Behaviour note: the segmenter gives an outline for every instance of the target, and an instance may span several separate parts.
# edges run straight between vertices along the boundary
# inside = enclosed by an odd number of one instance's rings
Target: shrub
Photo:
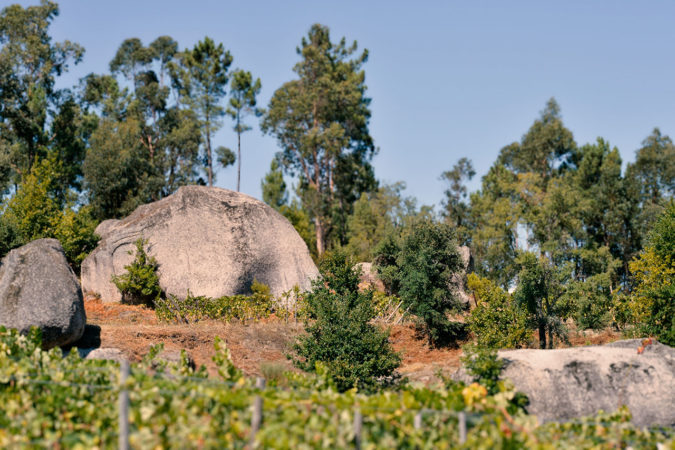
[[[492,281],[469,273],[468,280],[468,287],[476,299],[477,305],[471,312],[468,318],[469,329],[475,336],[479,346],[490,348],[519,348],[527,344],[530,339],[526,313],[515,302],[510,295]]]
[[[637,285],[630,299],[632,304],[630,308],[639,327],[642,332],[657,337],[661,342],[675,347],[675,201],[671,201],[669,205],[657,221],[648,237],[647,246],[637,259],[629,265],[637,281]]]
[[[294,364],[301,369],[310,372],[317,372],[317,368],[323,368],[338,390],[342,392],[355,387],[362,390],[372,391],[396,379],[395,372],[400,363],[400,357],[392,349],[388,341],[388,333],[369,322],[376,316],[373,308],[372,291],[358,292],[359,275],[353,268],[352,263],[341,250],[330,254],[325,255],[320,264],[321,277],[313,282],[313,291],[307,294],[307,301],[310,317],[314,320],[306,322],[306,334],[299,337],[294,344]]]
[[[400,244],[391,238],[386,239],[378,249],[376,259],[379,273],[385,276],[389,285],[403,300],[403,306],[420,319],[431,344],[440,345],[459,338],[464,325],[448,320],[448,313],[458,311],[463,307],[451,290],[453,274],[462,268],[461,258],[458,253],[453,229],[447,224],[434,222],[430,220],[420,220],[413,223],[410,228],[401,238]]]
[[[154,257],[149,257],[144,247],[149,243],[147,239],[140,238],[135,241],[136,252],[133,262],[125,267],[126,273],[118,276],[113,275],[112,281],[120,291],[122,295],[122,302],[134,304],[144,304],[150,306],[154,306],[155,302],[160,298],[162,294],[157,273],[159,265]],[[130,250],[128,254],[134,254]]]
[[[275,303],[268,286],[254,280],[251,286],[252,295],[248,296],[243,295],[225,296],[216,299],[204,296],[193,296],[188,292],[185,298],[170,295],[165,298],[159,298],[155,300],[155,313],[160,321],[190,323],[208,319],[229,321],[235,319],[245,322],[249,320],[258,320],[262,318],[269,317],[275,307]]]

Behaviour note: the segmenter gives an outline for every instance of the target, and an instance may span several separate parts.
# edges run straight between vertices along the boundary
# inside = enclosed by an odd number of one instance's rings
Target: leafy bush
[[[453,274],[462,269],[462,261],[457,249],[454,231],[449,225],[428,220],[420,220],[413,223],[410,229],[403,234],[398,244],[392,237],[385,240],[377,249],[376,262],[380,275],[384,276],[389,288],[399,295],[410,312],[422,320],[424,328],[431,344],[440,345],[456,339],[460,336],[464,325],[448,320],[448,313],[458,311],[463,307],[451,290]]]
[[[286,389],[256,389],[252,379],[243,376],[233,364],[223,340],[218,340],[215,359],[221,378],[209,378],[205,368],[193,369],[186,362],[159,364],[154,359],[162,348],[155,347],[141,363],[131,363],[131,376],[124,387],[129,391],[130,443],[132,448],[169,448],[199,446],[206,448],[243,448],[249,445],[252,403],[255,396],[263,397],[264,418],[255,445],[261,448],[353,448],[353,413],[357,407],[364,416],[362,448],[655,448],[659,444],[670,449],[675,442],[672,428],[653,429],[639,428],[630,424],[630,414],[625,407],[612,414],[601,414],[572,422],[538,425],[535,418],[511,407],[516,394],[503,383],[498,394],[489,395],[483,385],[454,383],[442,389],[407,386],[398,391],[367,394],[351,391],[340,394],[331,389],[324,375],[318,376],[287,373]],[[0,448],[114,448],[118,442],[119,365],[113,361],[82,359],[74,350],[65,357],[60,349],[42,350],[38,330],[25,335],[0,327],[0,403],[3,407],[0,417]],[[467,442],[459,444],[456,411],[467,411]],[[416,430],[414,416],[425,410],[421,429]]]
[[[637,285],[630,299],[632,304],[630,309],[633,313],[635,322],[639,324],[642,332],[656,337],[659,341],[675,347],[675,201],[671,201],[669,205],[657,221],[648,237],[647,246],[637,259],[629,265],[637,281]]]
[[[14,196],[7,202],[6,207],[0,219],[0,256],[3,256],[12,249],[41,238],[54,238],[60,241],[67,259],[74,271],[79,275],[81,263],[90,251],[94,249],[99,239],[94,234],[96,223],[91,215],[89,206],[80,207],[76,212],[72,207],[75,200],[61,198],[66,194],[59,192],[57,177],[62,165],[51,158],[47,158],[34,165],[30,172],[23,180]]]
[[[356,387],[363,390],[372,391],[392,380],[401,358],[392,349],[388,341],[388,333],[369,322],[376,316],[373,308],[372,291],[358,292],[359,275],[353,268],[353,264],[341,250],[325,255],[320,264],[321,277],[313,282],[313,291],[306,296],[311,320],[306,322],[306,334],[299,337],[293,346],[295,353],[294,362],[297,367],[308,372],[316,372],[318,367],[325,366],[327,374],[340,392]]]
[[[497,350],[470,344],[463,347],[464,356],[461,359],[468,373],[473,377],[474,381],[479,383],[486,388],[489,394],[494,394],[499,391],[498,386],[499,377],[504,367],[504,361],[497,357]]]
[[[120,291],[122,295],[122,302],[152,306],[160,299],[162,292],[159,283],[157,272],[159,265],[154,257],[149,257],[146,252],[145,247],[148,243],[147,239],[140,238],[135,241],[136,252],[134,259],[131,264],[125,266],[126,273],[118,276],[113,275],[112,281]],[[134,254],[130,250],[128,254]]]
[[[475,297],[477,305],[471,312],[468,318],[469,329],[475,335],[478,346],[490,348],[519,348],[524,346],[528,343],[530,336],[526,313],[516,303],[509,294],[492,281],[472,273],[468,277],[468,287]]]
[[[194,296],[188,293],[184,299],[170,294],[167,298],[159,298],[155,300],[155,312],[160,321],[190,323],[206,319],[230,321],[235,319],[244,322],[251,320],[257,320],[270,316],[276,305],[270,291],[269,287],[254,280],[251,286],[252,295],[248,296],[243,295],[225,296],[216,299],[204,296]]]

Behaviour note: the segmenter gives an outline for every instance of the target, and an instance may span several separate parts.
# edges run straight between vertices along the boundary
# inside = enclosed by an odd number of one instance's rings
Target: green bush
[[[228,321],[236,319],[245,322],[249,320],[257,320],[270,316],[276,306],[269,287],[254,280],[251,286],[252,295],[248,296],[243,295],[225,296],[217,298],[212,298],[204,296],[193,296],[188,292],[184,299],[170,294],[167,298],[159,298],[155,300],[155,313],[160,320],[166,322],[174,322],[191,323],[207,319]]]
[[[504,367],[504,361],[498,358],[496,349],[491,349],[470,344],[463,347],[464,356],[462,356],[461,360],[467,370],[468,374],[472,376],[474,381],[484,386],[491,395],[497,393],[499,390],[498,384],[501,373]]]
[[[301,369],[310,372],[316,372],[318,367],[325,367],[327,375],[339,391],[345,391],[355,387],[362,390],[372,391],[395,380],[395,371],[400,363],[400,356],[393,351],[388,341],[388,332],[380,329],[370,321],[376,316],[373,308],[372,291],[358,292],[359,275],[353,268],[353,264],[341,250],[325,255],[320,264],[321,277],[313,282],[313,292],[306,294],[310,320],[306,322],[306,334],[298,337],[294,345],[294,364]]]
[[[161,297],[162,292],[159,283],[157,272],[159,265],[154,257],[149,257],[146,252],[145,247],[148,243],[147,239],[140,238],[135,241],[136,252],[134,259],[131,264],[125,266],[126,273],[118,276],[113,275],[112,281],[122,294],[122,302],[134,304],[144,304],[150,306],[154,306],[155,302]],[[128,254],[134,254],[130,250]]]
[[[475,335],[478,346],[492,348],[519,348],[524,346],[528,343],[530,336],[527,320],[527,314],[515,302],[510,295],[492,281],[469,273],[468,280],[468,287],[476,299],[477,305],[471,312],[467,320],[470,331]]]
[[[76,212],[73,208],[74,201],[71,194],[61,199],[65,194],[59,192],[57,178],[62,165],[52,158],[47,158],[35,164],[22,181],[13,197],[8,200],[0,220],[0,256],[3,256],[12,249],[41,238],[54,238],[59,240],[69,263],[76,273],[80,274],[80,265],[89,252],[94,249],[98,241],[93,231],[97,224],[91,215],[89,206],[81,206]]]
[[[464,325],[456,322],[451,322],[448,318],[449,313],[458,311],[463,307],[451,290],[453,274],[462,269],[461,258],[457,251],[457,246],[453,229],[449,225],[428,220],[420,220],[413,223],[409,229],[402,236],[398,244],[394,238],[387,238],[376,250],[376,262],[380,275],[384,276],[389,288],[403,300],[403,306],[420,319],[431,344],[440,345],[456,340],[463,333]]]
[[[637,285],[630,298],[630,310],[638,327],[643,333],[654,336],[660,341],[671,346],[675,346],[675,201],[671,201],[654,226],[648,237],[647,246],[637,259],[633,261],[630,265],[636,279]]]

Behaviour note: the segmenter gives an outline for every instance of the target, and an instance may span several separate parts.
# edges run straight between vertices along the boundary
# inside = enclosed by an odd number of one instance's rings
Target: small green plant
[[[144,304],[148,306],[153,306],[161,297],[162,292],[159,283],[159,279],[157,273],[159,266],[155,258],[147,255],[145,248],[148,242],[148,239],[138,238],[134,243],[136,250],[135,257],[131,264],[125,266],[126,273],[119,276],[113,275],[112,281],[120,291],[122,295],[122,302],[134,304]],[[130,250],[128,254],[134,254]]]
[[[490,348],[519,348],[525,346],[530,338],[526,312],[519,307],[509,294],[498,286],[492,281],[472,273],[468,277],[468,287],[476,300],[477,305],[471,312],[468,318],[469,329],[474,335],[479,346]]]
[[[395,372],[400,363],[400,356],[394,352],[388,341],[388,333],[370,322],[376,316],[373,308],[372,291],[358,292],[359,275],[353,268],[353,264],[342,251],[336,251],[324,257],[320,265],[321,277],[313,283],[313,291],[306,296],[311,320],[306,321],[306,334],[299,337],[294,344],[295,355],[294,362],[297,367],[308,372],[318,373],[317,368],[325,368],[325,373],[332,381],[337,389],[342,392],[354,388],[369,391],[373,391],[397,379]]]
[[[286,380],[286,373],[288,370],[285,365],[277,362],[270,361],[261,363],[260,367],[260,371],[263,378],[267,381],[268,385],[273,386],[277,386],[285,384]]]
[[[172,322],[191,323],[207,319],[228,321],[237,320],[244,322],[252,320],[256,321],[270,316],[275,307],[275,303],[268,286],[254,280],[251,286],[252,293],[249,297],[244,295],[224,296],[216,299],[204,296],[193,296],[189,291],[184,299],[173,295],[155,300],[155,313],[159,320],[165,322]]]
[[[504,367],[504,361],[498,358],[496,350],[470,344],[463,347],[464,356],[461,359],[468,373],[473,377],[474,381],[484,386],[490,395],[500,392],[498,387],[499,378]]]

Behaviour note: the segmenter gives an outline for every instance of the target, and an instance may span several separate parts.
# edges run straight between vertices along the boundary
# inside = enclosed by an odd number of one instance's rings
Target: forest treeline
[[[8,5],[0,14],[0,187],[3,192],[0,225],[0,254],[39,237],[58,237],[74,269],[97,243],[93,230],[101,220],[124,217],[141,204],[161,199],[187,184],[213,185],[218,169],[241,162],[241,135],[259,123],[262,132],[277,140],[280,149],[261,183],[264,201],[289,218],[316,258],[339,247],[357,261],[374,261],[384,274],[400,272],[415,245],[410,239],[418,225],[446,227],[427,236],[446,236],[448,226],[456,243],[471,247],[475,273],[468,279],[479,310],[472,323],[527,323],[539,329],[541,346],[551,346],[554,336],[564,337],[565,321],[572,318],[582,328],[645,323],[651,303],[642,301],[645,283],[660,280],[664,304],[673,309],[672,226],[667,224],[675,187],[675,145],[655,127],[635,152],[635,160],[624,165],[617,148],[603,138],[581,146],[564,125],[559,105],[551,98],[520,141],[504,145],[476,191],[469,194],[466,183],[477,175],[470,160],[462,157],[438,177],[448,186],[439,212],[404,195],[405,183],[383,184],[377,180],[372,160],[377,151],[369,129],[371,110],[364,74],[369,52],[343,38],[333,42],[327,26],[313,25],[298,46],[294,78],[277,88],[265,109],[256,104],[262,81],[244,69],[236,69],[236,59],[223,45],[207,37],[186,49],[168,35],[146,43],[134,37],[124,40],[110,60],[108,73],[87,75],[71,88],[56,89],[57,78],[85,57],[84,47],[70,41],[54,42],[48,28],[58,14],[58,4],[44,0],[37,6]],[[232,149],[217,143],[214,136],[222,126],[231,126],[239,138]],[[659,234],[652,229],[662,221],[671,234],[660,251],[655,247]],[[387,288],[395,295],[398,281],[392,278]],[[655,326],[675,327],[667,317]],[[236,186],[246,169],[238,165]]]

